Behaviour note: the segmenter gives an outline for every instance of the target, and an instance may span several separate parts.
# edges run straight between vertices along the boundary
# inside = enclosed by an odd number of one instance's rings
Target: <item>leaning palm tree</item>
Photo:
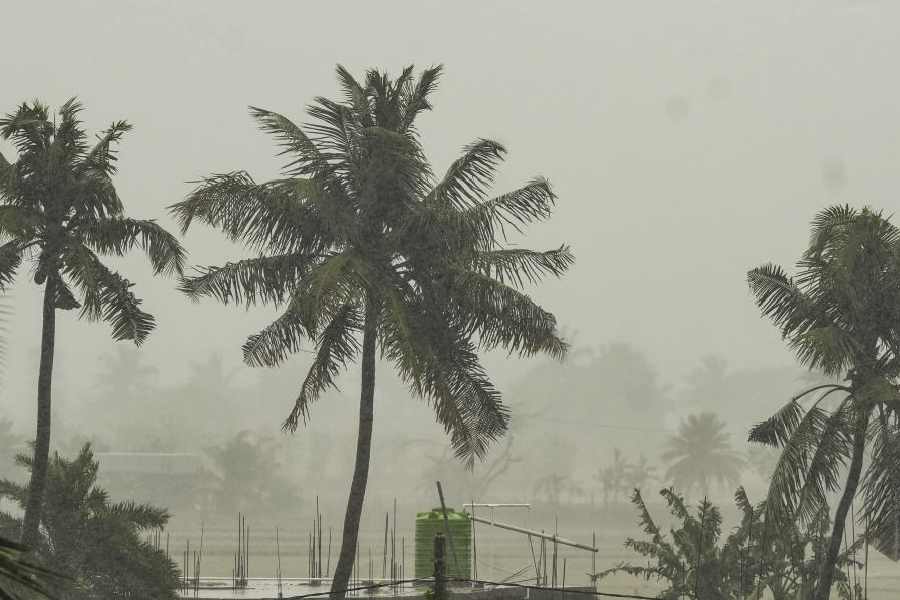
[[[42,336],[37,396],[37,427],[29,498],[22,529],[22,542],[31,548],[37,541],[49,454],[51,407],[51,389],[55,336],[56,311],[81,308],[81,317],[110,322],[115,340],[132,340],[139,345],[155,326],[154,317],[143,311],[129,281],[103,264],[98,255],[122,256],[136,245],[146,250],[156,273],[180,272],[184,254],[178,240],[153,221],[129,219],[123,215],[123,205],[111,181],[116,169],[114,146],[131,127],[124,121],[114,122],[91,147],[78,118],[82,106],[73,98],[59,109],[59,122],[52,118],[47,107],[38,102],[23,105],[0,121],[0,136],[14,143],[19,155],[13,164],[0,155],[0,242],[0,291],[11,285],[23,259],[32,262],[34,283],[43,286]]]
[[[342,103],[319,97],[308,111],[314,122],[302,128],[277,113],[252,107],[251,112],[264,131],[275,135],[290,158],[283,178],[258,185],[245,171],[211,176],[173,210],[185,231],[195,219],[223,230],[231,239],[242,240],[261,256],[203,269],[182,286],[191,297],[212,296],[225,303],[246,304],[269,303],[285,307],[281,316],[243,345],[244,360],[251,365],[277,365],[308,342],[315,348],[313,361],[284,427],[292,431],[347,364],[361,357],[361,389],[356,459],[343,530],[342,546],[332,584],[332,597],[342,598],[352,569],[369,467],[372,432],[376,357],[390,360],[415,394],[427,400],[451,438],[456,454],[471,466],[506,429],[509,414],[479,361],[477,350],[501,347],[524,354],[546,352],[561,358],[567,347],[557,334],[555,318],[532,301],[520,288],[547,275],[560,276],[574,261],[567,246],[546,252],[505,248],[500,240],[505,228],[517,228],[550,215],[555,198],[547,181],[539,178],[512,192],[490,199],[486,192],[505,149],[489,139],[474,141],[436,184],[424,157],[415,127],[416,116],[431,108],[429,101],[442,69],[430,67],[416,80],[409,66],[396,80],[372,70],[361,84],[340,66],[337,74],[347,98]]]
[[[744,462],[732,448],[723,422],[714,413],[701,413],[697,415],[690,415],[680,426],[677,434],[671,437],[668,442],[668,448],[661,457],[670,464],[665,474],[666,479],[673,483],[675,487],[686,493],[696,490],[705,495],[709,493],[712,484],[729,485],[737,483]]]
[[[763,314],[774,322],[802,364],[842,383],[824,383],[808,388],[791,399],[782,409],[752,430],[749,440],[782,449],[771,480],[766,506],[774,518],[809,520],[827,505],[827,496],[843,489],[835,513],[833,529],[814,594],[815,600],[828,599],[848,515],[856,495],[863,495],[862,517],[876,546],[894,559],[900,558],[900,374],[900,230],[878,211],[839,206],[820,211],[813,220],[810,245],[797,264],[797,278],[790,278],[781,267],[769,264],[748,272],[749,286]],[[871,450],[871,458],[864,474],[863,463],[867,448]]]

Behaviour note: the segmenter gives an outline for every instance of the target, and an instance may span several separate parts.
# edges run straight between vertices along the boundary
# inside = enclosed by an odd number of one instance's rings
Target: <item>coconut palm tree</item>
[[[723,422],[714,413],[701,413],[697,415],[691,415],[680,425],[677,435],[671,437],[668,442],[668,449],[661,455],[665,462],[671,463],[664,477],[685,493],[696,490],[705,495],[709,493],[712,483],[727,485],[735,484],[738,480],[743,461],[732,448]]]
[[[415,80],[411,66],[395,79],[371,70],[360,84],[340,65],[337,76],[346,96],[342,103],[319,97],[307,111],[314,121],[302,129],[280,114],[258,108],[250,108],[263,130],[276,136],[290,159],[282,178],[258,185],[246,172],[212,175],[172,210],[186,231],[195,219],[221,229],[232,239],[242,240],[260,256],[204,269],[184,281],[183,289],[190,297],[212,296],[226,303],[244,304],[271,303],[286,309],[272,324],[248,339],[242,350],[249,365],[275,366],[309,342],[315,348],[312,363],[284,426],[291,431],[308,418],[309,409],[349,362],[361,358],[361,387],[356,458],[332,592],[334,598],[342,599],[352,568],[368,473],[372,431],[376,356],[389,360],[416,395],[427,400],[450,437],[457,455],[471,466],[506,429],[509,414],[479,360],[477,350],[501,347],[523,354],[546,352],[561,358],[567,347],[557,334],[555,317],[534,303],[521,289],[547,275],[560,276],[574,261],[567,246],[545,252],[503,247],[503,233],[549,217],[556,198],[546,180],[536,179],[519,189],[490,199],[486,192],[506,149],[491,140],[476,140],[437,182],[423,155],[415,125],[417,116],[431,108],[429,97],[440,77],[441,67],[427,69]]]
[[[122,256],[136,245],[146,250],[156,273],[180,272],[184,254],[178,240],[153,221],[125,218],[122,203],[111,181],[116,169],[115,145],[131,127],[126,121],[115,121],[91,147],[79,120],[81,105],[73,98],[60,107],[58,121],[52,118],[47,107],[39,102],[26,103],[0,121],[0,136],[13,142],[19,155],[13,164],[0,155],[0,243],[0,288],[0,292],[12,284],[18,268],[25,259],[32,263],[34,283],[43,286],[42,339],[38,382],[36,439],[29,497],[21,538],[26,547],[36,544],[49,454],[51,415],[51,390],[55,336],[56,311],[81,308],[80,317],[110,322],[115,340],[132,340],[139,345],[156,325],[153,316],[143,311],[131,288],[134,284],[102,263],[98,255]]]
[[[813,220],[810,245],[797,263],[797,277],[789,277],[781,267],[769,264],[748,272],[749,286],[762,313],[773,321],[802,364],[842,382],[813,385],[790,400],[780,411],[753,429],[749,440],[782,449],[771,480],[766,507],[778,517],[809,519],[826,504],[827,494],[843,490],[838,503],[829,547],[824,557],[814,596],[815,600],[826,600],[830,593],[833,572],[852,502],[859,493],[863,498],[862,518],[870,524],[875,545],[894,558],[900,558],[900,431],[900,254],[900,231],[881,212],[838,205],[819,212]],[[867,448],[871,450],[871,461],[863,474],[863,463]],[[846,466],[846,479],[840,477]]]

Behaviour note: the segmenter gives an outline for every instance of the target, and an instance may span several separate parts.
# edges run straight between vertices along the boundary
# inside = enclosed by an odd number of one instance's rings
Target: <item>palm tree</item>
[[[130,598],[150,600],[176,599],[179,576],[177,568],[164,552],[144,539],[147,534],[162,530],[169,518],[167,510],[131,501],[111,502],[107,492],[96,485],[99,467],[90,446],[86,444],[74,459],[66,459],[55,453],[48,467],[47,490],[44,501],[41,537],[36,548],[39,556],[67,579],[54,586],[60,597],[82,600],[98,598]],[[0,496],[14,501],[24,508],[28,503],[29,487],[5,480],[0,483]],[[21,455],[17,458],[22,466],[32,469],[33,461],[29,456]],[[9,526],[17,520],[0,512],[0,523]]]
[[[356,460],[343,529],[342,545],[332,586],[332,597],[342,599],[352,568],[369,467],[372,430],[376,355],[391,361],[415,394],[427,400],[450,437],[457,455],[471,466],[507,428],[508,412],[478,359],[478,350],[500,347],[526,355],[542,351],[561,358],[567,347],[557,334],[555,317],[535,304],[521,289],[547,275],[560,276],[574,261],[567,246],[546,252],[504,248],[499,239],[508,228],[519,230],[530,222],[549,218],[555,198],[547,181],[537,178],[518,190],[489,199],[486,191],[506,149],[491,140],[474,141],[436,184],[424,156],[415,127],[416,116],[431,108],[429,97],[440,77],[441,67],[426,69],[416,81],[410,66],[393,82],[387,75],[371,70],[361,85],[340,65],[337,74],[346,96],[343,104],[319,97],[307,112],[316,121],[303,129],[276,112],[250,108],[263,130],[275,136],[291,159],[282,178],[258,185],[245,171],[211,176],[173,210],[185,231],[195,219],[222,229],[231,239],[242,240],[260,256],[205,269],[184,281],[183,288],[190,297],[212,296],[226,303],[247,304],[268,303],[286,307],[281,316],[243,345],[245,363],[274,367],[309,341],[315,349],[313,361],[284,427],[293,431],[346,365],[361,356],[361,386]]]
[[[184,253],[178,241],[155,222],[123,217],[123,205],[112,183],[117,161],[113,147],[131,127],[124,121],[114,122],[91,148],[78,117],[82,106],[73,98],[59,109],[59,122],[52,120],[47,107],[38,102],[26,103],[0,121],[0,136],[15,144],[19,156],[13,164],[0,155],[0,242],[0,292],[9,286],[24,258],[32,261],[34,283],[44,286],[41,349],[37,396],[36,440],[29,498],[22,530],[22,542],[29,547],[36,544],[49,454],[51,410],[51,387],[54,351],[56,310],[81,309],[81,317],[110,322],[115,340],[132,340],[139,345],[156,325],[153,316],[143,311],[131,288],[133,284],[103,264],[97,254],[122,256],[136,245],[146,250],[156,273],[180,272]],[[76,300],[74,287],[82,299]]]
[[[770,483],[767,506],[777,517],[809,519],[827,503],[827,494],[844,488],[837,506],[830,544],[822,562],[814,599],[827,600],[848,514],[859,491],[863,496],[862,518],[869,523],[877,546],[895,558],[900,556],[900,414],[898,379],[900,372],[900,232],[882,213],[866,208],[861,210],[838,205],[819,212],[813,220],[810,244],[797,264],[797,278],[789,277],[781,267],[769,264],[748,272],[749,286],[764,316],[770,317],[802,364],[831,378],[841,378],[843,383],[820,383],[793,397],[780,411],[753,429],[749,440],[782,449]],[[864,475],[863,462],[867,448],[871,448],[871,459]],[[803,400],[817,396],[812,404],[804,407]],[[840,473],[849,464],[842,487]]]
[[[739,474],[743,461],[732,448],[723,424],[714,413],[701,413],[697,415],[691,415],[680,425],[677,435],[671,437],[668,442],[668,449],[661,455],[665,461],[671,463],[664,476],[686,494],[695,489],[706,495],[713,483],[729,485],[736,483],[739,479]]]

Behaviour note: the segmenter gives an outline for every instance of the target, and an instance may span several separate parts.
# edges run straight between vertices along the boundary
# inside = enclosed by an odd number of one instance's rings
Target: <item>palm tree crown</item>
[[[248,339],[242,349],[248,365],[275,366],[310,340],[317,353],[285,425],[292,431],[345,365],[357,358],[366,314],[374,321],[382,356],[391,361],[417,394],[432,401],[438,418],[451,434],[458,455],[470,459],[483,456],[489,442],[504,432],[508,417],[477,358],[477,350],[503,346],[527,355],[542,350],[561,357],[567,346],[557,335],[555,318],[532,301],[520,288],[548,274],[561,275],[573,261],[567,246],[546,252],[502,248],[496,238],[504,231],[549,216],[555,199],[548,183],[540,178],[513,192],[488,199],[486,189],[506,149],[496,142],[481,139],[466,147],[463,154],[435,184],[421,151],[414,125],[416,115],[430,108],[428,97],[440,75],[440,68],[427,69],[415,83],[410,67],[394,82],[373,70],[362,87],[340,66],[337,73],[347,97],[344,105],[319,97],[308,113],[317,121],[307,126],[308,133],[279,114],[256,108],[250,110],[263,129],[276,137],[291,157],[283,178],[258,185],[245,171],[211,176],[186,200],[172,207],[185,231],[195,219],[208,223],[259,252],[260,256],[205,269],[184,281],[183,290],[193,298],[210,295],[225,303],[273,303],[286,309],[276,321]]]
[[[35,283],[51,282],[55,307],[67,310],[81,307],[82,317],[107,320],[112,326],[115,339],[142,342],[154,327],[154,317],[140,309],[141,302],[131,291],[132,283],[103,264],[97,255],[121,256],[136,245],[147,251],[155,273],[180,273],[185,254],[177,240],[154,221],[127,218],[111,179],[116,170],[116,156],[114,146],[131,127],[126,121],[115,121],[91,147],[77,117],[83,107],[73,98],[60,107],[58,124],[50,118],[48,108],[38,102],[23,105],[0,121],[0,135],[14,143],[18,151],[18,160],[11,164],[0,154],[0,235],[7,240],[0,247],[0,288],[4,289],[12,283],[16,271],[24,258],[31,259]],[[82,300],[77,300],[73,287],[77,290]]]
[[[662,455],[665,461],[672,463],[666,471],[666,478],[685,493],[697,488],[703,494],[707,494],[712,483],[733,484],[737,482],[743,462],[732,448],[723,422],[713,413],[701,413],[697,415],[691,415],[681,424],[677,435],[671,437],[668,443],[668,448]]]

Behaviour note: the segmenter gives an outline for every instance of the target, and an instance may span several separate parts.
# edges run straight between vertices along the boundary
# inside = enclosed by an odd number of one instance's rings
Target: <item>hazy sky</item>
[[[837,201],[897,210],[899,185],[900,89],[895,80],[900,4],[860,0],[774,1],[408,2],[330,3],[284,2],[117,2],[7,3],[2,8],[0,111],[9,112],[21,101],[37,97],[55,107],[74,94],[83,99],[88,128],[94,132],[123,117],[136,126],[122,143],[118,188],[130,215],[171,222],[164,209],[192,189],[187,183],[209,173],[245,168],[261,180],[275,175],[281,164],[272,141],[256,129],[246,110],[252,103],[304,121],[303,107],[316,95],[336,96],[335,63],[360,75],[370,66],[398,72],[404,65],[444,63],[447,71],[421,128],[428,153],[440,171],[475,137],[497,138],[511,150],[495,189],[503,192],[537,174],[549,176],[561,198],[556,216],[526,238],[531,247],[573,246],[578,264],[563,281],[544,284],[534,294],[586,343],[629,340],[649,354],[669,381],[682,376],[704,354],[720,353],[735,365],[787,364],[790,360],[773,327],[760,319],[745,286],[745,270],[768,260],[791,264],[806,243],[808,221],[817,209]],[[135,254],[121,264],[160,323],[145,348],[151,362],[173,378],[182,377],[185,363],[221,349],[228,362],[238,364],[240,343],[272,314],[266,310],[248,314],[207,302],[193,306],[176,292],[172,281],[151,278],[144,257]],[[71,385],[86,385],[113,344],[106,325],[76,324],[72,314],[59,318],[57,345]],[[23,277],[15,289],[14,341],[21,352],[37,352],[40,309],[36,287]],[[192,264],[219,264],[242,255],[216,232],[198,228],[185,238]],[[12,373],[14,395],[3,400],[30,412],[34,393],[23,374]],[[489,361],[501,384],[524,368]],[[37,358],[12,357],[12,370],[33,368]]]

